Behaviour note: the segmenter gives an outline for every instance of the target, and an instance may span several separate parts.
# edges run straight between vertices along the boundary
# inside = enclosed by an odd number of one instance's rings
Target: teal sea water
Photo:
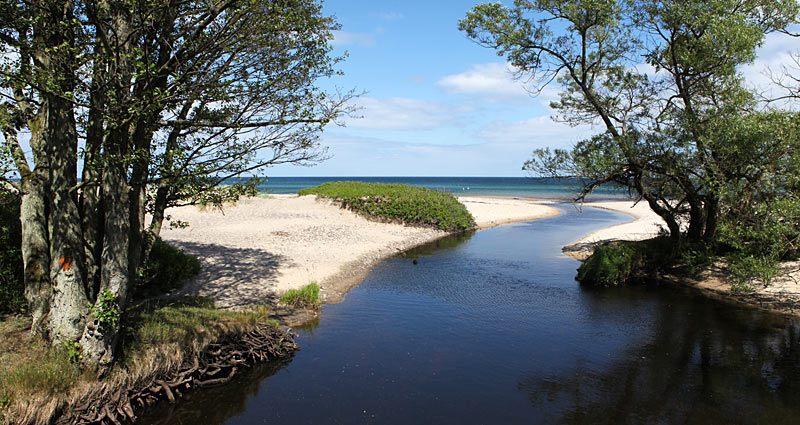
[[[402,183],[452,193],[457,195],[494,196],[506,196],[560,199],[568,199],[573,198],[580,188],[580,181],[576,179],[563,179],[512,177],[272,177],[264,184],[259,186],[259,190],[266,193],[283,194],[295,193],[304,188],[313,187],[326,182],[337,181],[354,181],[374,183]],[[624,198],[628,196],[627,192],[619,188],[611,186],[598,188],[592,195],[592,199],[619,198]]]

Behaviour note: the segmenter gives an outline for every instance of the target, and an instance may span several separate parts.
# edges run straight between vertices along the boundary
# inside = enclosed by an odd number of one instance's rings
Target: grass
[[[320,289],[316,282],[312,282],[299,290],[291,290],[282,295],[280,299],[280,302],[289,306],[297,308],[308,308],[317,309],[320,305],[319,293]]]
[[[450,194],[425,188],[399,184],[380,184],[357,182],[329,182],[313,188],[302,189],[298,195],[316,195],[320,197],[332,199],[340,203],[342,207],[347,208],[365,216],[408,224],[432,227],[447,231],[465,231],[475,227],[474,219],[465,206]]]
[[[122,331],[123,356],[103,381],[98,381],[94,375],[85,373],[72,361],[66,347],[50,347],[42,341],[29,335],[29,317],[8,316],[0,320],[0,338],[3,342],[0,352],[0,424],[9,417],[20,423],[49,423],[50,418],[62,407],[102,388],[130,388],[179,368],[184,362],[203,351],[209,343],[248,332],[265,323],[278,324],[267,317],[271,309],[265,306],[255,306],[240,312],[214,309],[213,301],[202,298],[192,298],[164,304],[150,304],[126,313]]]

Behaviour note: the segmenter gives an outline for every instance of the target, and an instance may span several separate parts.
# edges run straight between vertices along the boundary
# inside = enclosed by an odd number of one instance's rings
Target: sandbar
[[[320,284],[322,300],[327,303],[338,302],[349,289],[361,281],[372,266],[382,259],[446,236],[445,231],[370,220],[341,208],[331,201],[310,196],[272,195],[267,198],[246,198],[221,210],[206,210],[195,207],[172,208],[167,212],[173,219],[188,222],[190,227],[183,229],[165,228],[161,234],[162,239],[201,259],[202,271],[182,288],[169,296],[203,296],[213,298],[219,308],[236,309],[253,304],[275,304],[278,297],[290,289],[297,289],[312,282]],[[464,197],[462,201],[474,216],[480,229],[517,221],[526,221],[558,214],[557,210],[540,201],[504,198]]]

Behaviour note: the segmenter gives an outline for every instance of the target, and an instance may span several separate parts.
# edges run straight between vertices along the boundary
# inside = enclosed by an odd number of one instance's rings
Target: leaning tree
[[[311,164],[326,158],[318,137],[325,126],[350,109],[346,103],[353,93],[328,93],[318,87],[318,80],[333,75],[339,58],[331,56],[329,43],[338,24],[321,13],[321,6],[312,0],[217,0],[206,2],[183,0],[16,0],[0,4],[0,45],[2,49],[0,126],[19,181],[10,181],[21,193],[22,248],[25,271],[25,292],[33,318],[33,331],[57,344],[79,342],[86,363],[93,366],[106,366],[116,357],[119,323],[131,286],[165,217],[165,208],[181,203],[205,202],[219,205],[253,189],[253,182],[239,177],[261,175],[265,167],[282,163]],[[26,153],[20,134],[27,138],[31,150]],[[146,224],[147,212],[154,218]]]
[[[648,203],[652,210],[664,219],[675,244],[686,238],[694,244],[712,244],[718,237],[720,215],[727,210],[723,202],[743,177],[736,171],[755,171],[729,162],[730,154],[756,140],[766,144],[785,143],[769,137],[751,138],[728,135],[724,131],[737,118],[758,111],[755,96],[744,88],[738,66],[752,62],[767,33],[783,31],[798,19],[797,0],[672,0],[515,0],[513,8],[494,3],[477,5],[458,25],[471,39],[507,58],[518,72],[540,87],[555,82],[562,86],[560,100],[551,104],[559,120],[573,125],[586,124],[600,125],[604,132],[577,143],[572,149],[538,149],[523,168],[537,175],[581,177],[585,183],[577,199],[581,200],[600,184],[617,183]],[[766,159],[757,156],[745,158],[753,164]]]

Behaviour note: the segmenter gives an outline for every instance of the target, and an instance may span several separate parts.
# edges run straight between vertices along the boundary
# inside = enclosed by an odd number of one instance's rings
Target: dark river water
[[[800,424],[800,323],[777,316],[713,301],[686,289],[653,285],[615,288],[586,288],[573,281],[578,262],[561,254],[560,247],[591,231],[630,219],[620,214],[588,208],[580,215],[566,205],[561,216],[480,231],[471,235],[448,239],[382,262],[340,304],[324,306],[319,321],[298,333],[299,352],[284,364],[257,366],[227,386],[189,393],[176,405],[163,404],[145,413],[142,423],[151,424],[650,424]]]

